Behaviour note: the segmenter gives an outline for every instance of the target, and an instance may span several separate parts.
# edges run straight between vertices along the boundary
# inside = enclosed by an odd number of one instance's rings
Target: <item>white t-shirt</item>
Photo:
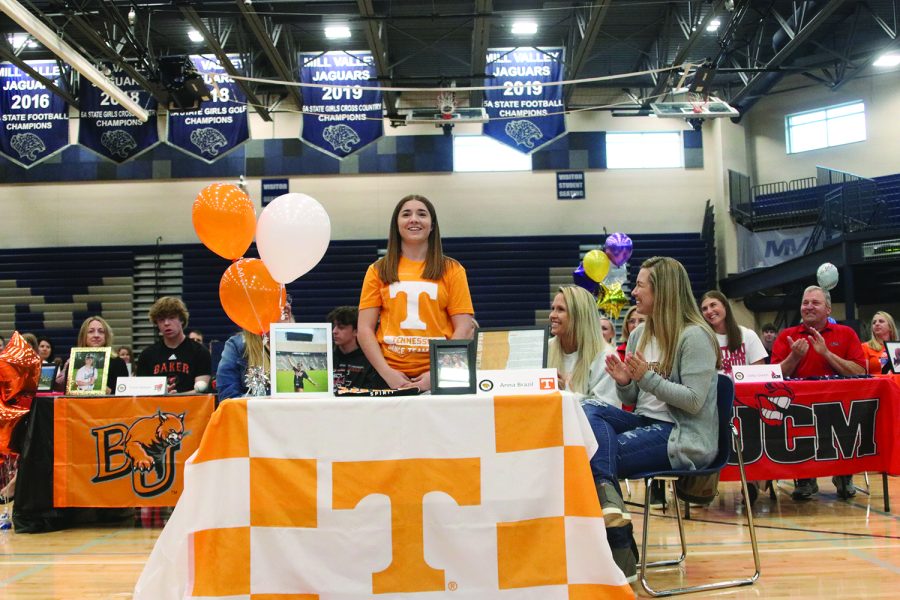
[[[97,375],[97,371],[95,367],[89,367],[85,365],[78,369],[75,378],[76,382],[81,381],[85,382],[90,381],[90,384],[78,385],[77,386],[80,391],[89,391],[93,390],[95,383],[95,379]]]
[[[666,403],[660,400],[654,395],[641,389],[639,389],[635,410],[636,414],[662,421],[670,422],[674,422]],[[649,342],[642,352],[645,359],[649,364],[651,370],[658,373],[658,366],[660,359],[660,350],[657,342],[655,338],[651,338]]]
[[[611,345],[607,350],[597,355],[589,368],[587,394],[575,393],[581,404],[608,404],[620,408],[621,404],[616,393],[615,382],[608,374],[605,367],[606,355],[616,351]],[[562,353],[562,367],[560,375],[565,380],[569,374],[575,369],[580,353],[576,351],[570,354]]]
[[[752,364],[765,358],[768,354],[757,334],[752,330],[743,326],[739,326],[742,336],[742,343],[738,349],[733,352],[728,349],[727,344],[727,336],[724,334],[716,334],[721,349],[723,368],[718,372],[730,376],[732,373],[732,366],[735,365],[739,366]]]

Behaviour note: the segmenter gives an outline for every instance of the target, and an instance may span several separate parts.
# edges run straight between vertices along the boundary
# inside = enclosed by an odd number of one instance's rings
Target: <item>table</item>
[[[741,435],[747,480],[793,479],[852,474],[869,471],[900,475],[900,390],[894,377],[876,377],[866,379],[792,380],[781,383],[736,383],[734,416]],[[725,481],[739,481],[739,474],[734,462],[722,471],[721,479]],[[886,511],[890,509],[885,484]]]
[[[346,600],[382,596],[463,600],[634,598],[634,593],[612,560],[588,460],[597,445],[581,408],[572,396],[553,393],[524,396],[425,396],[421,397],[227,400],[216,410],[197,451],[185,468],[185,491],[156,545],[135,588],[135,600],[155,600],[225,596],[232,600],[267,597]]]
[[[216,398],[212,395],[137,397],[111,396],[44,396],[34,398],[23,436],[18,442],[20,452],[13,517],[17,533],[30,533],[56,530],[68,526],[73,519],[72,507],[104,507],[173,506],[181,492],[183,481],[183,464],[199,445],[200,439],[214,408]]]

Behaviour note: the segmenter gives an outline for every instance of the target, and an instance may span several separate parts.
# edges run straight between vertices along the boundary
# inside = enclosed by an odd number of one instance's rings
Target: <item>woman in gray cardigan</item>
[[[637,310],[648,317],[630,336],[624,362],[616,355],[607,356],[606,370],[616,382],[617,395],[624,405],[635,405],[634,413],[630,413],[608,406],[592,407],[587,416],[600,446],[591,463],[607,527],[619,527],[630,524],[630,517],[625,510],[618,487],[618,479],[638,472],[668,469],[696,469],[706,467],[717,453],[718,428],[716,400],[716,376],[721,364],[721,354],[716,338],[697,308],[687,273],[679,261],[666,257],[655,257],[644,261],[632,293],[637,303]]]

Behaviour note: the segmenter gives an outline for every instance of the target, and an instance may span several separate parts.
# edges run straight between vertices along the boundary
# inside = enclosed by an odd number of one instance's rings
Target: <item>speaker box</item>
[[[203,80],[202,76],[195,71],[193,65],[187,56],[171,56],[161,58],[159,62],[159,69],[160,81],[168,92],[169,97],[167,105],[169,111],[189,111],[198,109],[203,102],[211,100],[210,90]]]

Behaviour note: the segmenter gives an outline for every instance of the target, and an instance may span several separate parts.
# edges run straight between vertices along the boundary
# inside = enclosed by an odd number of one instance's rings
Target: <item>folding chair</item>
[[[719,420],[719,439],[717,456],[709,467],[693,471],[680,470],[657,471],[634,474],[629,477],[634,479],[643,478],[645,482],[644,522],[641,549],[640,577],[643,588],[653,597],[669,596],[701,591],[748,585],[752,584],[760,577],[760,562],[757,541],[747,486],[740,440],[736,428],[732,423],[734,396],[734,384],[728,376],[719,375],[717,386],[717,404]],[[726,466],[732,451],[736,451],[741,482],[755,568],[755,573],[749,578],[728,580],[686,587],[656,590],[651,587],[647,579],[647,568],[677,565],[685,561],[687,552],[682,516],[678,500],[675,482],[680,476],[708,475],[716,473]],[[677,559],[663,560],[650,563],[646,561],[651,516],[649,498],[651,484],[656,477],[669,481],[673,496],[673,503],[677,518],[681,547],[681,556]]]

